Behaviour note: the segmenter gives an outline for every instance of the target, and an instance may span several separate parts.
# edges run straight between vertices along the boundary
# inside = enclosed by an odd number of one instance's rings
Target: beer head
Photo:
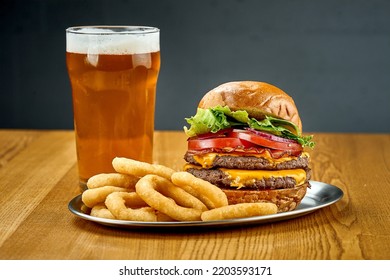
[[[88,26],[82,27],[71,27],[66,30],[66,52],[86,54],[137,54],[158,52],[160,50],[159,43],[159,29],[154,27],[134,26]]]

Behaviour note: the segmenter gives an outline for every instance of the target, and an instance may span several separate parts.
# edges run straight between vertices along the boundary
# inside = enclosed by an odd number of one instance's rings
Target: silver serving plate
[[[308,188],[305,196],[298,207],[293,211],[269,215],[225,220],[209,221],[169,222],[145,222],[117,220],[95,217],[85,213],[82,211],[83,203],[81,199],[81,195],[77,196],[70,201],[68,207],[73,214],[83,219],[101,224],[107,226],[114,227],[135,229],[146,228],[166,228],[189,227],[197,227],[216,228],[238,226],[245,226],[252,225],[275,222],[296,218],[313,212],[317,210],[328,206],[340,200],[343,196],[343,191],[339,188],[335,186],[321,182],[315,181],[310,181],[311,189]]]

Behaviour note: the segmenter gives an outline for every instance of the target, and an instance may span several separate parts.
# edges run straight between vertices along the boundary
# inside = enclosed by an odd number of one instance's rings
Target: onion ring
[[[123,220],[142,221],[153,222],[157,221],[157,217],[154,209],[150,207],[139,197],[137,193],[133,192],[113,192],[106,197],[105,204],[110,212],[118,219]]]
[[[91,210],[90,215],[96,217],[110,219],[115,219],[115,218],[112,214],[108,209],[105,204],[101,203],[94,206]]]
[[[108,195],[114,192],[123,191],[128,191],[128,189],[114,186],[104,186],[99,188],[89,189],[85,190],[82,194],[82,200],[85,205],[90,208],[100,203],[103,203]]]
[[[113,159],[112,164],[115,170],[120,173],[129,174],[138,177],[142,177],[149,174],[154,174],[170,180],[171,175],[176,171],[168,167],[161,165],[155,164],[151,164],[126,158],[117,157]]]
[[[99,188],[99,187],[108,186],[113,186],[126,188],[133,189],[135,188],[135,185],[138,180],[138,178],[137,177],[126,174],[116,173],[103,173],[95,175],[88,179],[87,184],[88,189]]]
[[[256,203],[243,203],[225,206],[206,211],[202,213],[201,217],[202,221],[224,220],[228,219],[243,218],[255,216],[260,216],[265,215],[276,214],[278,209],[276,205],[272,203],[264,202],[265,203],[260,202]]]
[[[171,177],[172,182],[200,200],[210,209],[226,206],[228,205],[228,200],[226,194],[218,187],[214,185],[209,182],[196,177],[190,173],[184,171],[182,172],[175,172]]]
[[[149,205],[153,208],[167,215],[173,219],[179,221],[189,221],[200,220],[200,218],[202,211],[207,209],[205,205],[199,200],[179,187],[175,185],[170,181],[157,175],[146,175],[139,180],[136,185],[136,191],[141,198]]]

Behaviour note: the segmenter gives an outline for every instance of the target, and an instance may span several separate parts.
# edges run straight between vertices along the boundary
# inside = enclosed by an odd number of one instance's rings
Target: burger
[[[184,170],[221,188],[227,196],[229,204],[233,204],[249,202],[271,202],[277,205],[279,213],[293,210],[299,205],[310,186],[310,157],[306,147],[315,147],[311,136],[303,136],[301,119],[293,99],[278,87],[267,83],[254,81],[236,81],[223,84],[207,92],[200,101],[195,115],[185,119],[190,126],[183,128],[188,137],[188,149],[184,156],[186,162]]]

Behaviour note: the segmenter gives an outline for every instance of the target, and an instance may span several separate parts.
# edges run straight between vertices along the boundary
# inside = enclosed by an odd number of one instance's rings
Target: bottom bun
[[[246,189],[222,189],[227,196],[229,204],[247,203],[258,202],[271,202],[277,205],[278,209],[278,212],[284,212],[291,211],[297,208],[300,203],[305,195],[308,187],[310,188],[309,182],[304,184],[293,188],[283,189],[254,190]]]

